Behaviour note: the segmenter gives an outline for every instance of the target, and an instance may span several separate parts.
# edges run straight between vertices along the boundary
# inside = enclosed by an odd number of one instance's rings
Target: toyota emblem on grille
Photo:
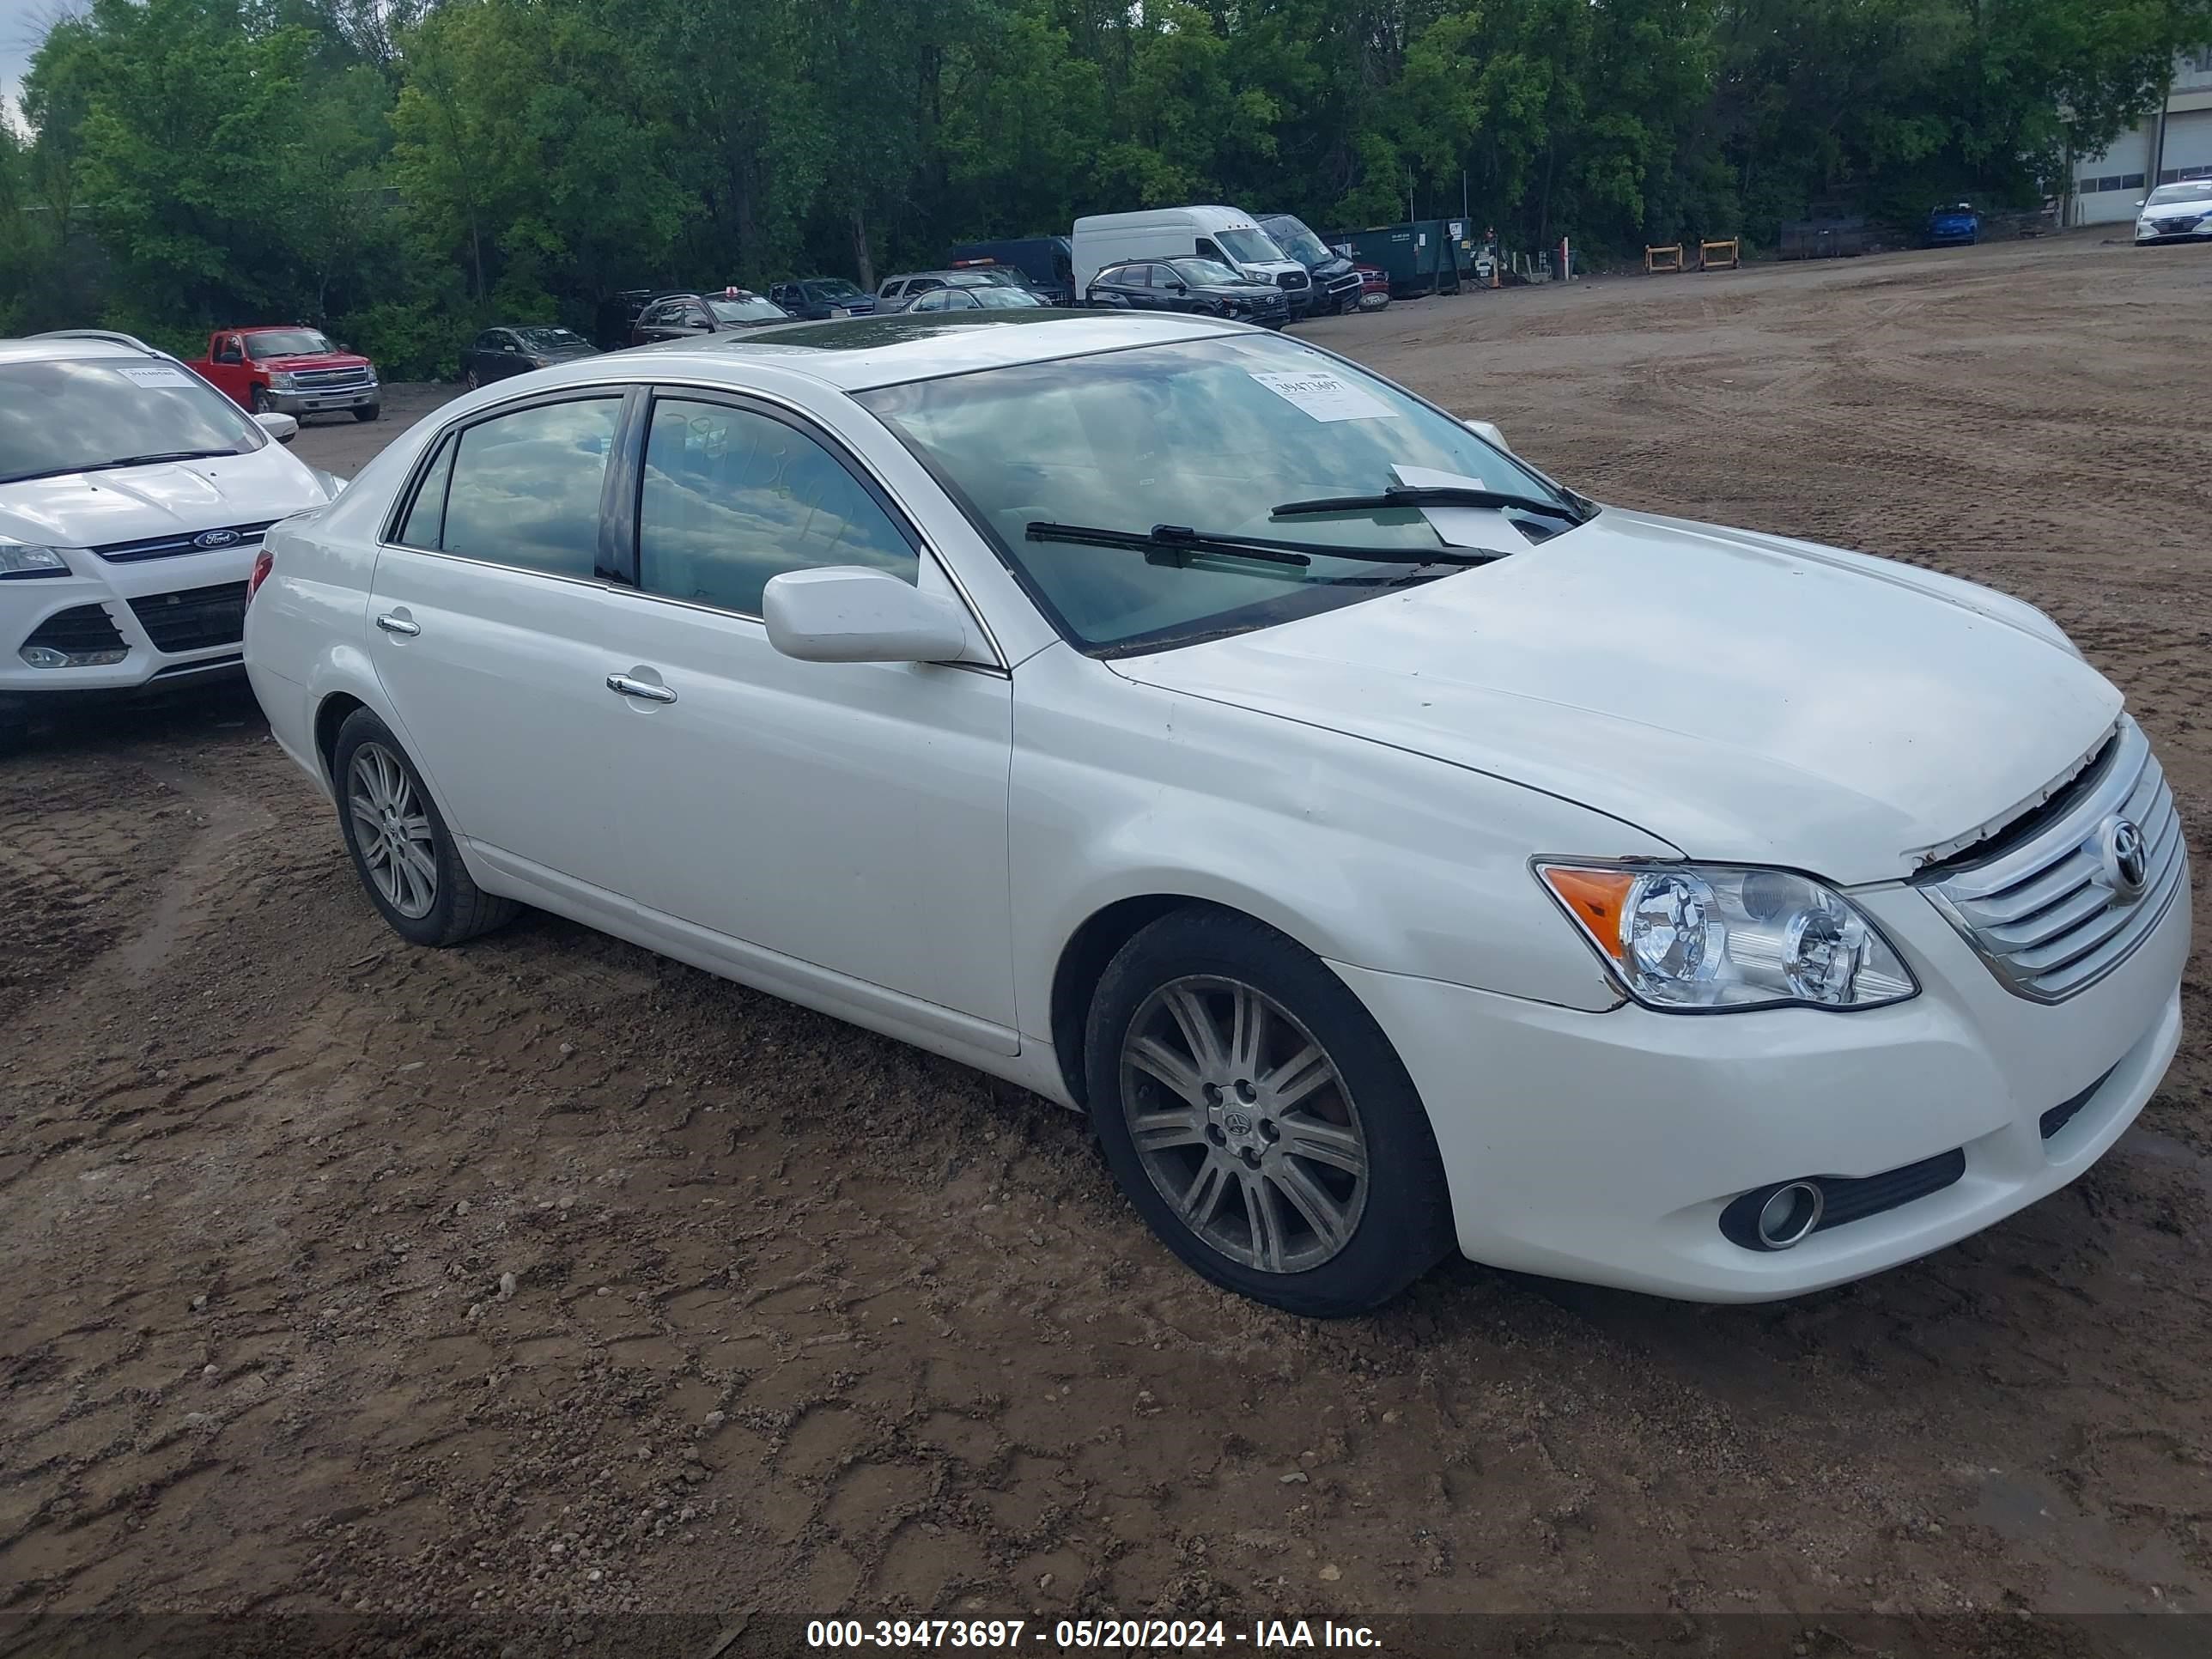
[[[241,538],[238,532],[228,529],[215,529],[202,532],[192,538],[192,545],[206,550],[228,547],[237,544]]]
[[[2097,843],[2104,882],[2117,896],[2131,900],[2141,896],[2148,882],[2148,849],[2140,827],[2130,819],[2116,816],[2106,820],[2100,829]]]

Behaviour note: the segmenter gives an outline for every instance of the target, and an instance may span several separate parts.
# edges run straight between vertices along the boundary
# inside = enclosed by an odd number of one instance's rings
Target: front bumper
[[[1704,1017],[1655,1013],[1632,1004],[1596,1014],[1340,964],[1336,969],[1388,1033],[1423,1095],[1444,1164],[1463,1254],[1495,1266],[1705,1302],[1768,1301],[1843,1283],[1911,1261],[1987,1227],[2081,1176],[2121,1134],[2158,1086],[2180,1040],[2179,981],[2191,943],[2186,881],[2135,954],[2103,980],[2066,1002],[2043,1006],[2011,995],[1920,891],[1902,887],[1854,895],[1909,961],[1923,992],[1896,1006],[1845,1015],[1799,1008]],[[1793,1249],[1765,1254],[1733,1243],[1720,1231],[1720,1213],[1738,1194],[1799,1177],[1870,1177],[1958,1151],[1965,1173],[1942,1190],[1814,1234]],[[2094,1085],[2083,1105],[2046,1139],[2042,1115]]]
[[[77,566],[68,577],[0,580],[0,705],[22,706],[62,696],[123,693],[153,689],[237,670],[242,660],[242,639],[237,636],[185,650],[161,649],[131,601],[141,601],[157,619],[169,595],[245,584],[258,549],[248,544],[209,552],[116,564],[71,552]],[[51,618],[88,605],[104,611],[125,655],[114,664],[36,668],[24,662],[20,650]]]
[[[2140,246],[2197,240],[2212,240],[2212,216],[2208,216],[2185,228],[2169,229],[2154,225],[2148,228],[2137,225],[2134,240]]]
[[[381,386],[374,382],[366,386],[326,390],[299,389],[270,392],[269,396],[275,410],[298,417],[316,414],[346,412],[359,408],[380,404]]]

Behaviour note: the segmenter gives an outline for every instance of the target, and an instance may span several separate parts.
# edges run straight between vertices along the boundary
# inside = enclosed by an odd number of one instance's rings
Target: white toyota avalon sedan
[[[271,532],[246,617],[248,671],[279,742],[327,794],[370,901],[407,940],[452,945],[531,904],[971,1065],[1089,1113],[1129,1201],[1187,1264],[1232,1290],[1310,1316],[1371,1308],[1455,1248],[1480,1262],[1705,1300],[1778,1298],[1900,1264],[1986,1226],[2080,1176],[2134,1119],[2174,1054],[2189,927],[2184,834],[2159,767],[2118,693],[2036,609],[1958,580],[1805,543],[1600,507],[1516,459],[1498,436],[1312,346],[1212,319],[1030,313],[812,324],[591,360],[466,396],[394,443],[337,502]]]
[[[329,501],[343,486],[305,465],[282,447],[298,428],[291,415],[249,416],[174,359],[125,335],[83,331],[0,341],[0,750],[24,732],[33,709],[69,697],[117,695],[239,672],[246,581],[268,525],[283,516]]]

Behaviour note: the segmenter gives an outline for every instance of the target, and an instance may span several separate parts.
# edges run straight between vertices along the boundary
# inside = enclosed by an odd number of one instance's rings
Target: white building
[[[2164,108],[2154,111],[2136,130],[2121,134],[2101,156],[2076,159],[2067,222],[2077,225],[2130,222],[2151,185],[2212,176],[2212,48],[2179,58]]]

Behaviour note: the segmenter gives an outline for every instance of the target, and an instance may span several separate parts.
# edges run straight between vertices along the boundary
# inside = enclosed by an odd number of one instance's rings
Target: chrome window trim
[[[649,593],[599,578],[570,577],[465,555],[417,548],[396,539],[415,497],[447,436],[483,422],[543,404],[604,398],[625,398],[635,388],[650,395],[665,389],[702,392],[760,402],[837,437],[812,411],[788,397],[755,386],[685,375],[681,371],[663,377],[588,379],[555,388],[541,388],[474,411],[439,428],[410,464],[408,477],[379,526],[376,544],[380,556],[387,550],[509,571],[701,610],[759,623],[758,617]],[[863,474],[896,507],[918,543],[918,554],[929,559],[965,607],[995,661],[945,665],[1012,676],[1008,655],[954,563],[942,554],[906,495],[840,439],[840,444]],[[897,436],[848,392],[839,393],[896,443]]]

